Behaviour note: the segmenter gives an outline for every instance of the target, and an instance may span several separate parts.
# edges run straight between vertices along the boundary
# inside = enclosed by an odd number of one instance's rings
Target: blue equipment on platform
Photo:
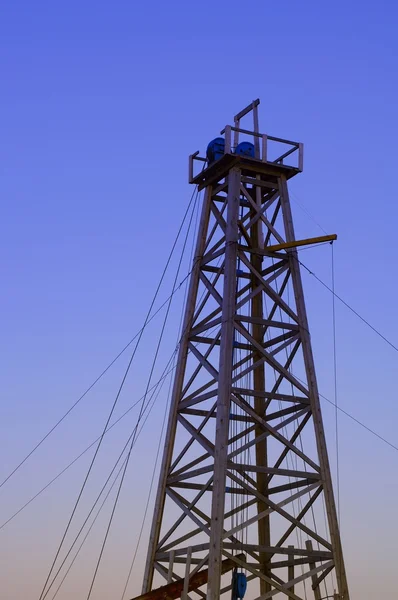
[[[208,145],[207,149],[206,154],[209,164],[210,164],[221,158],[225,152],[225,142],[224,138],[218,137],[211,141]]]
[[[245,573],[239,573],[235,570],[233,574],[232,581],[232,600],[242,600],[245,595],[247,587],[247,579]]]
[[[219,137],[213,140],[208,144],[207,148],[206,155],[209,165],[223,157],[225,153],[225,138]],[[237,145],[235,150],[235,154],[245,157],[255,158],[255,149],[254,144],[244,141]]]
[[[239,143],[235,150],[235,154],[240,154],[238,155],[254,158],[255,156],[255,151],[254,144],[251,143],[246,141],[242,141],[244,142]]]

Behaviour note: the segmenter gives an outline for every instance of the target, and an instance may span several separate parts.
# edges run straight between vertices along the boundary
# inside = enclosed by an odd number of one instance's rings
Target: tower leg
[[[349,595],[338,524],[337,514],[332,485],[332,481],[320,404],[318,389],[306,310],[298,255],[296,248],[288,249],[290,266],[297,311],[299,319],[304,361],[310,393],[310,400],[312,408],[316,440],[322,477],[324,484],[324,492],[327,515],[333,549],[337,581],[340,595],[343,600],[349,600]],[[287,242],[294,241],[295,237],[292,215],[286,178],[280,177],[280,196]]]
[[[184,379],[188,350],[188,345],[190,330],[194,315],[196,298],[199,284],[200,264],[205,248],[207,231],[210,213],[211,187],[207,187],[205,195],[199,227],[197,244],[194,259],[194,264],[188,292],[181,339],[178,353],[176,373],[173,388],[163,457],[160,472],[160,476],[155,504],[147,557],[142,589],[142,593],[148,592],[152,587],[156,549],[159,541],[160,532],[165,501],[165,495],[166,485],[171,463],[177,423],[177,411]]]
[[[252,331],[254,340],[261,346],[263,342],[264,332],[264,327],[260,324],[264,317],[263,312],[263,293],[259,292],[253,297],[251,305],[252,315],[257,322],[253,322]],[[255,392],[265,393],[265,367],[260,351],[254,349],[253,356],[253,364],[260,363],[253,371],[253,388]],[[270,528],[270,518],[268,514],[258,521],[258,542],[261,547],[271,547]],[[255,445],[256,466],[263,467],[268,467],[267,438]],[[251,228],[250,233],[252,248],[259,248],[263,245],[261,220],[259,219]],[[258,471],[256,477],[257,489],[261,495],[267,496],[267,473]],[[265,415],[266,400],[257,394],[254,398],[254,410],[262,419]],[[271,571],[267,564],[270,558],[267,553],[260,552],[259,557],[261,566],[261,572],[269,578],[271,577]],[[262,267],[262,255],[252,253],[250,261],[257,273],[261,273]],[[269,582],[260,579],[260,595],[265,594],[272,590]],[[263,513],[268,507],[263,500],[257,500],[258,513]],[[257,289],[261,282],[252,274],[252,290]],[[259,437],[263,432],[263,428],[260,424],[256,424],[254,436]],[[256,198],[256,203],[261,209],[261,198]],[[256,195],[260,191],[257,186]]]
[[[214,460],[215,465],[211,516],[211,524],[209,558],[209,577],[207,591],[207,600],[219,600],[220,594],[222,551],[222,543],[224,528],[224,515],[229,426],[229,417],[231,397],[233,352],[234,330],[234,321],[236,298],[238,227],[240,184],[240,170],[233,169],[229,172],[228,183],[227,218],[223,301],[222,310],[222,320],[218,390]]]

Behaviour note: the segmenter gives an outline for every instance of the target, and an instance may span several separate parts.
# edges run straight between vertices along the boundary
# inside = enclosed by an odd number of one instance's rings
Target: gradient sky
[[[217,135],[236,112],[260,96],[260,129],[270,134],[305,142],[305,170],[290,187],[298,237],[322,233],[296,202],[302,203],[326,231],[340,235],[335,247],[336,291],[391,340],[398,343],[396,241],[398,210],[394,179],[397,161],[398,11],[395,1],[309,2],[224,1],[122,2],[60,2],[4,1],[0,9],[0,146],[1,364],[0,475],[5,477],[123,347],[141,325],[191,193],[187,180],[187,157]],[[340,484],[342,533],[353,599],[390,598],[396,594],[397,453],[342,415],[340,419]],[[3,600],[37,599],[88,462],[87,455],[0,532],[0,578]],[[397,354],[341,305],[337,305],[338,404],[397,445]],[[64,424],[0,491],[0,512],[2,523],[98,435],[128,359],[125,355]],[[102,600],[120,597],[144,510],[166,399],[163,393],[138,444],[93,599]],[[333,399],[331,296],[307,273],[303,274],[321,393]],[[106,519],[104,514],[58,599],[85,598]],[[117,410],[119,416],[144,390],[160,319],[149,329]],[[134,412],[108,437],[82,507],[89,505],[137,416]],[[302,260],[330,285],[331,253],[328,246],[303,252]],[[183,291],[179,293],[161,353],[159,374],[175,344]],[[332,465],[335,471],[334,408],[323,404]],[[145,534],[130,588],[133,596],[140,588],[146,541]],[[159,304],[169,295],[170,280],[159,295]]]

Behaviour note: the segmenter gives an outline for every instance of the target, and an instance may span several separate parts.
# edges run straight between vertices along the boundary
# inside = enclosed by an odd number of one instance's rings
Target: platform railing
[[[253,139],[253,144],[255,148],[255,160],[259,160],[264,163],[275,164],[296,169],[301,173],[303,169],[303,145],[302,143],[248,130],[233,126],[227,125],[220,133],[224,135],[225,143],[224,154],[233,154],[239,142],[240,133]],[[189,181],[192,182],[194,178],[194,161],[199,161],[206,164],[208,159],[200,156],[198,151],[189,157]],[[287,146],[289,147],[286,151],[278,155],[276,144]],[[278,157],[270,159],[271,149]],[[201,169],[205,168],[204,164]],[[232,132],[234,135],[232,139]],[[289,158],[288,162],[285,160]]]

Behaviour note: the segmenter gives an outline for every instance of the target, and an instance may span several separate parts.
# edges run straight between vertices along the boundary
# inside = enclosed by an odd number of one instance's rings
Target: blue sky
[[[291,188],[298,237],[316,235],[321,232],[294,200],[298,200],[327,231],[340,237],[335,245],[336,291],[395,343],[398,339],[396,311],[396,224],[398,216],[394,181],[397,159],[397,9],[394,2],[275,3],[230,1],[208,2],[27,2],[3,2],[0,15],[1,136],[0,140],[1,254],[2,372],[0,446],[4,461],[0,471],[6,475],[139,329],[191,193],[187,180],[187,157],[217,135],[234,114],[254,98],[260,97],[260,128],[267,133],[305,142],[305,170]],[[353,597],[393,594],[395,545],[396,453],[342,416],[340,424],[342,526]],[[342,307],[337,307],[339,404],[396,444],[396,353]],[[77,467],[1,531],[0,562],[7,600],[21,600],[30,591],[37,595],[88,460]],[[125,356],[104,381],[26,466],[0,492],[0,512],[5,518],[97,436],[127,360]],[[104,564],[103,586],[95,592],[98,600],[109,597],[124,575],[143,509],[164,409],[164,399],[148,425],[151,434],[140,442],[135,463],[111,542],[123,558],[116,562],[110,555]],[[312,278],[303,274],[321,392],[333,398],[331,298]],[[120,413],[143,388],[151,354],[151,338],[158,330],[160,321],[149,331],[121,402]],[[330,247],[303,252],[303,261],[330,284]],[[166,363],[176,338],[178,309],[174,310],[160,366]],[[335,456],[333,409],[325,404],[324,412],[333,466]],[[119,441],[117,434],[108,441],[101,465],[111,464]],[[88,553],[68,592],[79,590],[91,559]],[[140,557],[131,590],[138,591],[143,561]],[[120,427],[121,440],[132,425],[134,415]],[[383,543],[386,555],[372,554]],[[97,472],[91,493],[101,480]]]

